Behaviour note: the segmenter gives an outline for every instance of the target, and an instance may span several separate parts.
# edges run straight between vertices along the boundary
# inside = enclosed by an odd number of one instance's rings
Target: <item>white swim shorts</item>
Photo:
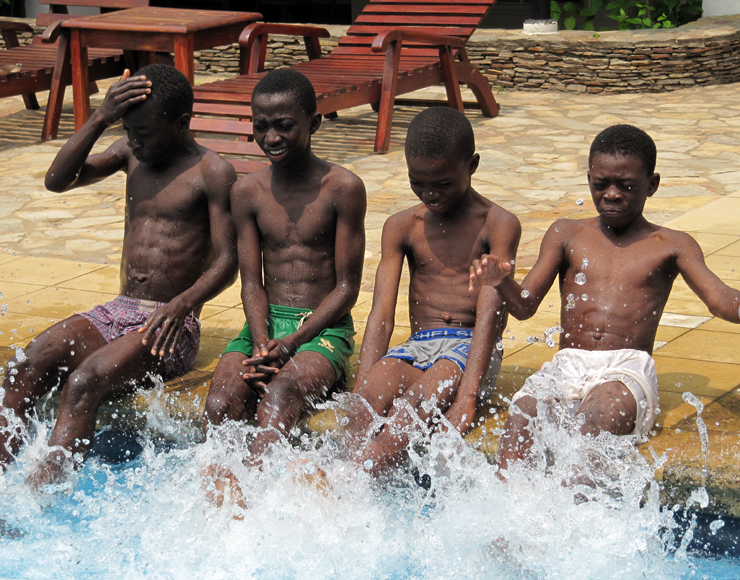
[[[637,414],[634,433],[641,443],[645,441],[659,411],[656,371],[652,357],[647,352],[630,349],[603,351],[588,351],[579,349],[567,348],[556,353],[552,361],[544,364],[541,370],[528,378],[523,388],[514,395],[513,401],[527,394],[536,398],[545,394],[556,397],[560,395],[564,401],[575,403],[575,410],[580,403],[595,387],[610,381],[620,381],[629,389],[637,403]]]

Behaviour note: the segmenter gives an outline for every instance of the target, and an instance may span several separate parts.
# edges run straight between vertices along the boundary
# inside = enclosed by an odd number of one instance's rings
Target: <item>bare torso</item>
[[[611,350],[627,348],[641,350],[652,353],[654,339],[661,316],[677,273],[675,247],[671,239],[676,233],[647,223],[645,228],[626,239],[604,236],[598,218],[586,220],[563,220],[558,224],[566,230],[562,266],[559,276],[561,292],[561,323],[564,330],[560,338],[560,348],[578,348],[588,350]]]
[[[503,210],[476,193],[471,203],[466,205],[463,215],[455,215],[452,219],[430,213],[422,203],[400,214],[406,231],[405,256],[409,265],[410,276],[409,297],[409,313],[412,332],[433,328],[456,327],[473,328],[475,324],[478,292],[469,292],[469,268],[474,258],[490,251],[487,225],[497,220],[489,218],[489,213]]]
[[[121,294],[136,298],[167,302],[194,284],[211,264],[212,255],[209,215],[203,166],[214,153],[199,147],[198,154],[184,158],[164,171],[153,171],[131,157],[128,168],[125,228],[121,267]]]
[[[319,160],[320,171],[312,172],[309,179],[294,187],[273,187],[270,169],[252,175],[247,183],[240,182],[234,187],[239,188],[234,199],[243,199],[255,221],[259,232],[264,275],[264,285],[269,303],[300,308],[316,309],[325,297],[333,291],[337,285],[336,250],[338,203],[337,197],[345,192],[347,181],[357,177],[340,167]],[[241,208],[234,210],[234,218],[238,229],[245,213]]]

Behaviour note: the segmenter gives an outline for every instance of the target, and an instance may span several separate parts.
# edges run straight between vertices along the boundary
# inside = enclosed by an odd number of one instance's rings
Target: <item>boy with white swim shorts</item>
[[[661,177],[655,172],[656,148],[648,134],[630,125],[615,125],[601,132],[592,143],[589,157],[588,184],[599,216],[591,219],[560,219],[545,233],[537,262],[520,284],[513,280],[511,262],[495,255],[484,256],[471,267],[471,288],[477,281],[496,288],[508,311],[520,321],[532,316],[558,276],[561,294],[561,320],[560,351],[515,395],[501,442],[498,465],[504,471],[511,461],[526,458],[532,445],[538,398],[550,404],[558,400],[567,402],[581,418],[581,433],[596,436],[603,430],[619,435],[633,434],[644,441],[658,413],[657,379],[651,355],[658,325],[675,279],[680,274],[714,315],[731,322],[739,323],[740,292],[724,284],[705,264],[701,248],[691,236],[649,223],[643,215],[644,202],[657,191]]]
[[[349,410],[346,434],[353,461],[375,475],[399,463],[409,442],[408,426],[419,420],[429,422],[438,408],[459,432],[467,431],[474,418],[478,389],[490,366],[496,340],[505,326],[505,317],[496,292],[486,287],[481,292],[468,290],[468,272],[473,260],[482,252],[500,253],[513,261],[522,229],[516,217],[476,192],[470,183],[479,163],[472,127],[464,115],[455,109],[441,107],[424,110],[410,124],[405,149],[411,189],[422,203],[390,217],[383,227],[381,260],[377,270],[372,308],[366,327],[354,393],[359,396]],[[409,316],[413,334],[405,344],[388,350],[394,325],[396,303],[404,259],[408,261],[410,274]],[[373,427],[373,414],[388,418],[386,424],[378,433]],[[494,353],[494,365],[500,365],[500,353]]]

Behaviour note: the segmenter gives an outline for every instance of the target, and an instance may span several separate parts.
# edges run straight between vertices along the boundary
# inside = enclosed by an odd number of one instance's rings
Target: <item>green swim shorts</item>
[[[355,344],[353,338],[355,331],[351,315],[347,314],[338,321],[333,327],[321,331],[314,339],[301,345],[296,352],[309,351],[316,352],[327,358],[334,368],[337,380],[347,375],[349,363],[349,359],[353,353]],[[268,334],[269,338],[282,338],[296,331],[314,310],[269,304],[269,323]],[[253,350],[253,338],[247,322],[238,336],[229,343],[224,353],[239,352],[247,356],[252,356]]]

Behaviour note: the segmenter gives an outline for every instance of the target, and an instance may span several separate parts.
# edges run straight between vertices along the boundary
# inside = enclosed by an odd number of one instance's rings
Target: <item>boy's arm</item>
[[[366,326],[361,349],[356,385],[361,385],[374,364],[387,353],[395,321],[395,311],[404,257],[403,242],[406,228],[397,214],[386,221],[383,228],[381,246],[381,259],[376,273],[372,307]]]
[[[296,331],[281,339],[271,339],[267,347],[269,354],[256,357],[246,360],[246,364],[257,365],[283,366],[301,345],[315,338],[321,331],[334,325],[341,317],[350,312],[357,299],[360,287],[364,257],[365,238],[364,221],[366,206],[366,194],[363,182],[356,176],[347,172],[336,185],[328,185],[336,188],[335,201],[337,213],[335,244],[335,262],[336,284],[334,290],[325,297],[313,313]]]
[[[129,151],[125,139],[119,139],[104,152],[96,155],[89,154],[97,140],[107,128],[121,118],[128,108],[144,101],[150,90],[151,83],[142,76],[131,77],[127,68],[121,80],[111,86],[107,93],[103,103],[92,115],[82,128],[69,139],[59,152],[46,174],[45,185],[50,191],[63,192],[73,188],[89,185],[97,182],[126,167]]]
[[[475,260],[470,270],[471,289],[478,283],[495,287],[507,311],[519,320],[525,320],[534,315],[539,305],[551,287],[564,263],[565,257],[565,249],[573,224],[566,220],[559,220],[550,227],[543,238],[537,261],[520,285],[514,279],[512,275],[514,268],[510,260],[506,260],[494,255],[485,255],[479,260]]]
[[[202,169],[204,182],[208,187],[206,192],[213,259],[210,266],[192,286],[155,311],[139,331],[145,333],[142,342],[146,344],[153,339],[152,354],[163,356],[166,351],[173,353],[184,327],[186,318],[193,310],[218,294],[235,280],[237,272],[237,262],[235,232],[231,217],[229,196],[231,188],[236,179],[236,174],[232,165],[216,154],[209,152],[204,156]],[[157,337],[155,333],[158,328],[162,329]]]
[[[707,306],[713,315],[734,323],[740,322],[740,291],[728,286],[707,267],[700,246],[692,237],[685,233],[675,232],[677,238],[674,244],[677,251],[677,268],[688,285]]]
[[[478,298],[476,312],[476,323],[465,370],[456,394],[455,400],[444,415],[460,433],[465,433],[470,427],[474,418],[477,398],[481,382],[486,374],[491,360],[498,333],[502,330],[501,322],[504,315],[504,307],[496,289],[486,284],[481,288]],[[510,264],[514,262],[521,234],[521,225],[516,217],[507,213],[491,230],[488,242],[492,254],[499,256]],[[512,272],[509,277],[513,278]]]

